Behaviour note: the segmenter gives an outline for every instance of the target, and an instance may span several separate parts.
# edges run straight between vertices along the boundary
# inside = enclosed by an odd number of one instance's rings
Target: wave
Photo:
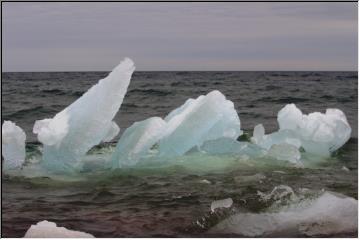
[[[164,96],[172,94],[172,92],[170,91],[161,90],[153,89],[133,89],[128,91],[129,93],[133,93],[149,95],[158,96]]]

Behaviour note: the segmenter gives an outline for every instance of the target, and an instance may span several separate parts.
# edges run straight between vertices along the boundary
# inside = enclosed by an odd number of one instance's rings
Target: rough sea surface
[[[240,159],[236,156],[204,156],[197,154],[181,157],[172,163],[123,169],[111,172],[85,173],[69,177],[16,177],[2,174],[2,237],[23,237],[29,226],[43,220],[53,221],[59,226],[90,233],[97,237],[186,237],[243,236],[235,234],[215,233],[212,228],[225,219],[239,213],[264,213],[279,202],[261,199],[261,193],[269,194],[276,186],[286,185],[294,191],[280,196],[281,204],[295,204],[292,194],[300,198],[314,198],[325,191],[335,192],[357,199],[358,179],[358,158],[357,117],[358,113],[357,72],[135,72],[124,100],[115,120],[121,128],[121,133],[134,122],[154,116],[164,117],[187,100],[217,89],[233,102],[241,120],[241,128],[251,135],[253,127],[262,122],[268,134],[278,129],[276,118],[278,111],[288,103],[295,103],[305,114],[316,111],[325,112],[326,108],[339,108],[345,113],[352,129],[352,136],[348,143],[330,158],[322,161],[315,161],[304,168],[296,168],[281,162],[246,159]],[[41,147],[32,131],[35,120],[52,117],[79,97],[101,78],[106,76],[107,72],[66,72],[20,73],[2,73],[2,121],[11,120],[24,129],[27,135],[27,161],[39,161],[41,157]],[[101,159],[109,157],[114,147],[115,143],[96,147],[90,151],[89,156]],[[231,197],[234,203],[231,208],[211,211],[210,206],[213,201]],[[309,236],[301,231],[289,230],[280,235],[282,237]],[[357,236],[357,231],[328,235],[325,230],[314,236]]]

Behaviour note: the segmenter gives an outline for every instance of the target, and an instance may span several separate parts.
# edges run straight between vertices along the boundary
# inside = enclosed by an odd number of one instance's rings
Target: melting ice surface
[[[102,141],[109,141],[119,132],[119,128],[112,120],[116,114],[122,103],[134,69],[134,63],[129,59],[125,59],[105,78],[101,80],[91,88],[81,97],[51,119],[47,119],[36,121],[34,127],[33,132],[38,135],[38,139],[44,146],[42,165],[49,170],[59,172],[68,172],[80,167],[80,160],[90,148],[98,144]]]
[[[44,221],[39,222],[36,224],[31,226],[27,231],[24,237],[25,238],[94,238],[94,236],[90,234],[78,231],[70,230],[63,227],[58,227],[55,223],[44,220]]]
[[[3,164],[5,170],[11,169],[15,169],[21,167],[25,161],[25,144],[26,136],[24,131],[18,126],[14,123],[10,121],[4,121],[2,128],[2,154],[4,157],[4,166]]]
[[[259,213],[238,213],[222,221],[212,228],[208,233],[215,234],[237,234],[238,236],[253,237],[301,236],[315,236],[332,235],[342,233],[352,233],[357,231],[358,220],[357,217],[357,200],[342,195],[329,192],[325,192],[315,199],[304,199],[292,204],[278,207],[278,206],[271,207],[266,211]],[[285,196],[296,198],[291,188],[290,191],[284,191],[276,195],[274,190],[264,199],[268,199],[275,196],[276,199],[280,199]]]

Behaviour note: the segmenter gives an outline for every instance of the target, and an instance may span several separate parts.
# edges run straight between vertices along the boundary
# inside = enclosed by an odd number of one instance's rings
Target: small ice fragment
[[[252,182],[258,182],[263,180],[266,179],[266,176],[261,173],[258,173],[253,175],[247,176],[238,176],[234,177],[234,181],[240,184]]]
[[[162,119],[158,117],[153,117],[140,122],[136,122],[128,128],[125,131],[118,142],[114,153],[112,157],[112,167],[117,168],[125,166],[133,166],[150,150],[152,146],[158,142],[161,137],[166,126],[166,122]]]
[[[195,146],[201,146],[205,141],[217,139],[222,137],[236,139],[243,133],[240,129],[240,120],[232,102],[226,99],[224,95],[216,90],[209,93],[205,96],[201,96],[196,99],[189,99],[180,107],[172,111],[165,119],[167,123],[167,127],[162,138],[159,143],[159,151],[162,156],[178,156],[182,155]]]
[[[299,161],[301,157],[301,155],[298,149],[294,146],[286,143],[282,143],[282,144],[273,144],[268,152],[268,156],[275,158],[275,159],[284,161],[288,161],[295,164],[299,164]]]
[[[345,166],[344,165],[341,169],[344,171],[349,172],[350,170]]]
[[[288,200],[292,201],[298,198],[292,188],[286,185],[278,185],[280,186],[275,186],[271,192],[267,194],[259,191],[257,193],[260,198],[261,201],[266,202],[271,201],[269,200],[278,201],[288,201]]]
[[[211,184],[211,182],[205,179],[201,180],[198,182],[205,184]]]
[[[24,237],[25,238],[94,238],[94,236],[88,233],[77,231],[67,229],[63,227],[58,227],[55,223],[44,220],[44,221],[39,222],[35,225],[31,225],[31,226],[27,231]]]
[[[254,127],[253,136],[251,139],[252,142],[256,144],[260,143],[263,139],[265,135],[265,129],[263,125],[261,124],[259,124]]]
[[[106,134],[102,141],[105,142],[109,142],[115,138],[119,133],[120,131],[120,127],[113,121],[112,121]]]
[[[4,121],[2,128],[2,154],[4,158],[3,167],[4,165],[4,170],[19,168],[24,164],[25,160],[25,145],[26,135],[24,131],[18,126],[14,123],[10,121]]]
[[[213,212],[216,210],[214,209],[221,208],[228,208],[232,206],[233,202],[232,198],[228,198],[226,199],[225,199],[214,201],[211,203],[211,211]]]
[[[132,60],[126,58],[105,78],[101,80],[73,103],[50,119],[39,120],[35,122],[33,132],[38,135],[38,140],[44,144],[44,148],[42,165],[47,169],[58,172],[66,172],[76,170],[81,164],[80,160],[86,154],[88,150],[102,141],[110,139],[113,135],[109,133],[109,129],[117,130],[112,120],[118,111],[122,103],[129,84],[131,76],[135,68]]]

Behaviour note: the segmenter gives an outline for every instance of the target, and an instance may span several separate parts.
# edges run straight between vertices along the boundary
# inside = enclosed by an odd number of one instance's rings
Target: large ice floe
[[[324,192],[319,197],[312,199],[304,199],[292,204],[279,207],[270,207],[269,210],[259,213],[238,213],[224,220],[213,227],[209,230],[209,234],[227,234],[248,237],[280,237],[285,235],[290,237],[309,236],[332,236],[336,234],[352,234],[356,232],[358,224],[357,208],[358,202],[352,198],[330,192]],[[291,191],[282,192],[279,194],[290,193],[289,197],[295,196],[290,187]],[[268,197],[274,197],[274,189]]]
[[[70,230],[66,228],[62,227],[58,227],[55,223],[44,220],[44,221],[39,222],[36,224],[31,226],[27,231],[24,237],[25,238],[94,238],[94,236],[88,233],[78,231]]]
[[[60,172],[65,172],[72,171],[78,167],[81,159],[90,148],[98,144],[102,141],[110,141],[119,131],[119,127],[112,120],[118,111],[122,103],[130,81],[131,76],[135,68],[131,59],[125,59],[105,78],[92,87],[82,96],[73,103],[50,119],[39,120],[35,122],[33,132],[38,135],[38,139],[44,146],[42,165],[47,169]]]
[[[4,158],[3,166],[5,171],[6,170],[20,168],[24,164],[25,160],[25,144],[26,136],[24,131],[18,126],[14,123],[10,121],[4,121],[2,128],[2,154]]]

